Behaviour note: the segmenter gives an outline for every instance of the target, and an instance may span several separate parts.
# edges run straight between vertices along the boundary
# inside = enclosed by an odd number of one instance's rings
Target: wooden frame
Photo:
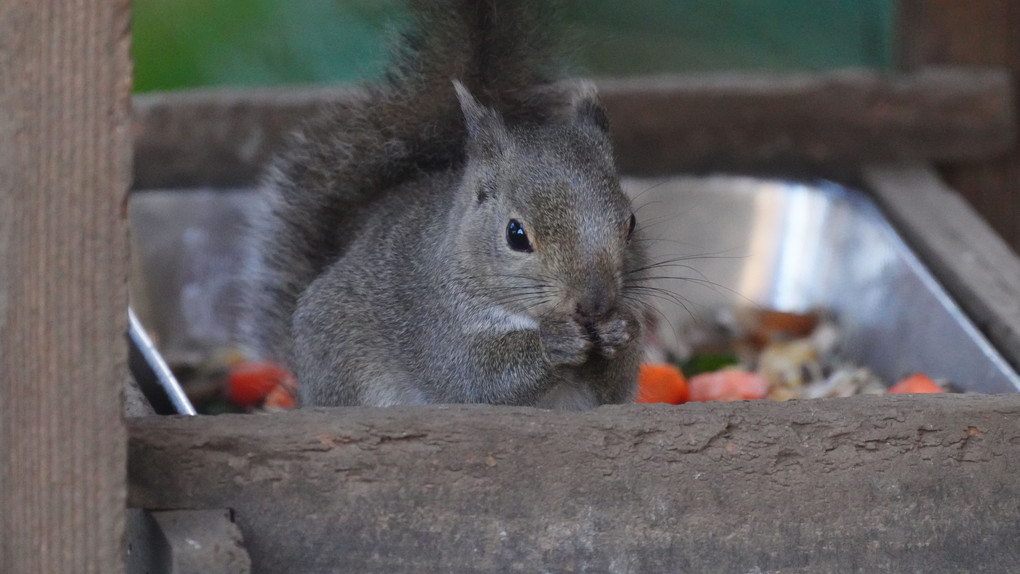
[[[231,507],[261,569],[287,557],[281,568],[392,570],[549,568],[827,570],[1007,570],[1020,561],[1014,537],[1020,521],[1020,397],[861,398],[810,403],[693,405],[681,408],[626,406],[577,415],[481,407],[303,412],[266,417],[120,419],[125,364],[126,246],[122,209],[130,175],[128,0],[0,0],[0,387],[0,572],[123,572],[125,503],[153,508]],[[661,80],[636,88],[606,83],[607,100],[618,126],[650,125],[624,111],[641,97],[660,111],[693,110],[660,138],[624,145],[623,165],[632,172],[723,167],[815,169],[852,160],[979,160],[1016,149],[1009,79],[995,72],[945,84],[941,74],[893,80],[866,75],[781,80]],[[925,168],[873,167],[862,173],[915,246],[998,344],[1014,349],[1018,329],[1012,302],[1020,299],[1016,258]],[[178,170],[191,184],[250,181],[249,166],[278,140],[282,127],[225,156],[241,178],[225,181],[199,167]],[[140,174],[152,165],[147,130],[138,133]],[[660,147],[680,132],[699,134],[668,154]],[[844,133],[882,135],[882,146],[838,137]],[[832,95],[847,97],[855,113],[839,114]],[[140,185],[169,185],[174,179],[165,173]],[[143,129],[157,103],[140,115]],[[736,117],[721,134],[713,126]],[[185,127],[169,109],[171,126]]]
[[[126,433],[122,419],[121,390],[127,376],[125,348],[127,247],[123,207],[130,181],[130,115],[129,4],[127,0],[1,0],[0,9],[0,345],[0,572],[122,572],[125,504]]]

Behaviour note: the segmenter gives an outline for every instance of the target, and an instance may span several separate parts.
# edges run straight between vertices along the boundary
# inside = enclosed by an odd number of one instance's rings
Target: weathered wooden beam
[[[934,169],[924,165],[868,165],[861,171],[864,183],[906,240],[980,330],[1015,369],[1020,369],[1020,260],[1005,242],[959,194],[945,184]]]
[[[126,434],[121,415],[122,384],[127,376],[125,335],[127,324],[127,240],[123,209],[131,177],[129,1],[125,0],[0,0],[0,573],[124,572],[124,549]]]
[[[919,159],[974,159],[999,153],[1013,145],[1011,90],[1005,74],[993,71],[932,69],[905,76],[884,75],[858,70],[819,75],[765,76],[729,76],[605,82],[602,87],[614,131],[622,170],[635,173],[657,174],[687,171],[750,169],[799,169],[836,164],[858,165],[861,161]]]
[[[1020,562],[1020,394],[996,396],[875,396],[780,403],[764,401],[607,407],[580,414],[478,406],[414,408],[307,410],[265,416],[149,417],[129,421],[129,503],[143,508],[232,508],[251,555],[253,572],[592,571],[643,572],[1006,572]]]
[[[804,169],[819,165],[914,159],[937,160],[978,159],[1001,153],[1013,146],[1012,91],[1006,74],[994,71],[954,70],[928,70],[905,76],[889,76],[861,71],[814,75],[727,75],[602,81],[600,87],[613,126],[621,168],[625,173],[642,175],[721,169]],[[312,90],[215,91],[137,96],[135,100],[135,189],[188,187],[201,185],[232,186],[251,184],[295,125],[336,101],[349,96],[349,90],[320,88]]]

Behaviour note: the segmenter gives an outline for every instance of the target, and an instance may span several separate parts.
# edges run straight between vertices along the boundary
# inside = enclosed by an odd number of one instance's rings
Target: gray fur
[[[378,405],[479,402],[577,409],[632,400],[642,347],[643,317],[647,306],[636,284],[645,258],[627,232],[632,209],[618,182],[602,109],[592,85],[554,83],[543,47],[549,43],[539,2],[459,1],[415,3],[416,27],[406,36],[395,69],[384,83],[366,87],[362,98],[308,126],[270,172],[262,188],[264,206],[246,263],[250,285],[240,338],[260,357],[286,363],[297,375],[304,405]],[[534,249],[525,253],[508,247],[506,229],[511,218],[522,223]]]

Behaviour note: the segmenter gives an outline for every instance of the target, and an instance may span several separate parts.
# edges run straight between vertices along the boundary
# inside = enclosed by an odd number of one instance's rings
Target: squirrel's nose
[[[576,312],[579,317],[586,320],[593,320],[604,317],[611,308],[612,297],[609,289],[603,287],[593,288],[590,287],[579,299],[576,305]]]

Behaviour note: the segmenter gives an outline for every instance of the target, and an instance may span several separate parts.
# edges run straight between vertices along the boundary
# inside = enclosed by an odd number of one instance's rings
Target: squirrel
[[[487,403],[578,410],[634,400],[648,303],[641,286],[645,260],[631,203],[620,187],[605,112],[592,83],[558,79],[545,1],[411,0],[412,23],[399,40],[394,63],[381,80],[361,86],[353,97],[304,126],[272,165],[260,187],[261,204],[244,264],[246,289],[240,327],[241,343],[258,356],[288,365],[298,379],[301,406]]]

